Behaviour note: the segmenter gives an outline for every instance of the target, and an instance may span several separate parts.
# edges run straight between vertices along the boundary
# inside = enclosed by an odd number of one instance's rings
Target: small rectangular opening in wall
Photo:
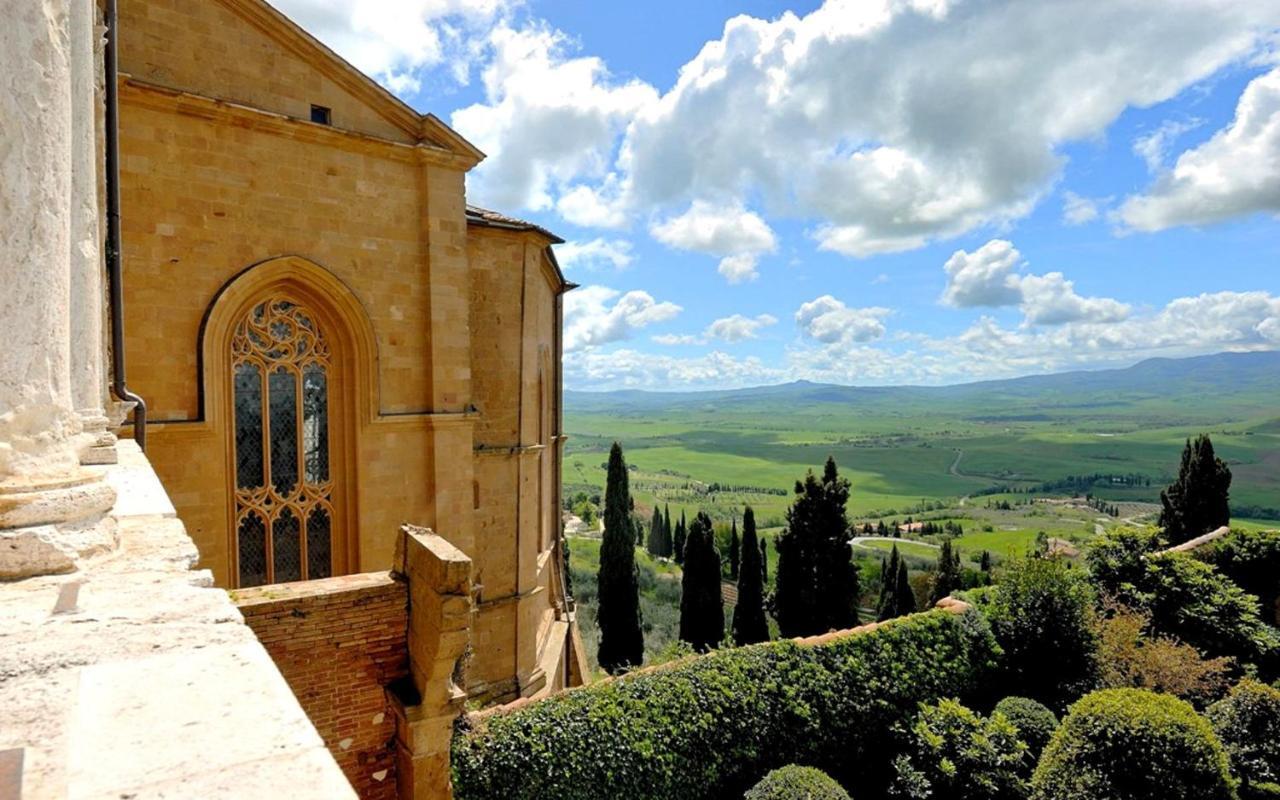
[[[331,125],[331,108],[313,104],[311,107],[311,121],[320,124],[327,125]]]

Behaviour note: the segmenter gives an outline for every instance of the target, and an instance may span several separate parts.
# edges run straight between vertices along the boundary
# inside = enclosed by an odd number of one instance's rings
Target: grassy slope
[[[691,512],[701,507],[727,519],[731,509],[751,502],[762,522],[779,524],[788,496],[742,491],[704,495],[690,483],[717,483],[788,491],[795,480],[833,454],[854,485],[849,511],[858,516],[913,506],[923,500],[949,502],[994,484],[1028,485],[1079,474],[1141,474],[1151,479],[1151,487],[1105,489],[1098,493],[1113,500],[1157,501],[1159,488],[1172,478],[1184,440],[1207,431],[1234,471],[1233,502],[1242,505],[1280,505],[1280,425],[1275,398],[1280,397],[1280,353],[1160,363],[1144,369],[938,389],[858,389],[796,385],[735,392],[658,395],[640,393],[566,394],[566,426],[570,435],[564,480],[569,487],[603,486],[605,453],[615,438],[625,445],[638,505],[648,509],[655,500]]]

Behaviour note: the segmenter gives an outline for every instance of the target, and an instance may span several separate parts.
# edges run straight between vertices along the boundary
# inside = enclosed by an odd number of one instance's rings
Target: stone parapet
[[[11,789],[6,798],[200,797],[205,799],[259,797],[352,798],[356,796],[275,665],[224,591],[212,588],[209,572],[192,570],[199,556],[135,442],[120,442],[120,465],[96,469],[121,493],[110,513],[121,540],[116,552],[82,562],[77,572],[0,583],[0,752],[18,751],[7,759],[21,774],[5,776]]]

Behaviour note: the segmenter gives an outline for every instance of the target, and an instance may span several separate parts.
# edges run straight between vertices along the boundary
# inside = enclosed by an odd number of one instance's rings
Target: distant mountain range
[[[834,404],[848,408],[890,410],[899,407],[948,407],[970,414],[983,408],[1002,413],[1031,409],[1097,408],[1155,401],[1216,406],[1220,404],[1273,409],[1280,417],[1280,351],[1246,353],[1228,353],[1181,359],[1153,358],[1124,369],[1071,372],[934,387],[910,386],[859,387],[798,381],[779,385],[727,390],[680,392],[655,392],[635,390],[604,392],[565,391],[565,404],[567,413],[632,413],[658,409],[731,408],[736,411],[766,411],[783,405],[793,410]]]

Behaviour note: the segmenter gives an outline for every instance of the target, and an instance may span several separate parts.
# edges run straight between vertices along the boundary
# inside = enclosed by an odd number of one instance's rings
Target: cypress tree
[[[795,487],[796,498],[787,512],[787,526],[777,541],[779,556],[776,579],[775,602],[779,626],[784,636],[802,636],[851,627],[857,624],[857,601],[860,591],[857,567],[853,564],[846,509],[850,485],[847,479],[840,478],[833,458],[828,458],[821,480],[810,471]]]
[[[605,527],[600,554],[597,619],[601,632],[597,659],[601,667],[612,674],[642,663],[644,645],[639,604],[634,538],[631,521],[628,474],[620,445],[615,442],[611,449],[608,464],[604,518]]]
[[[929,601],[931,605],[935,604],[940,600],[949,596],[954,591],[960,589],[962,580],[960,555],[958,551],[954,550],[950,539],[945,539],[940,550],[937,564],[933,591]]]
[[[992,557],[990,551],[984,550],[981,555],[979,568],[981,572],[990,574],[992,567]]]
[[[917,610],[916,600],[909,582],[909,571],[905,559],[900,559],[894,596],[896,608],[893,616],[898,617],[913,613]]]
[[[724,616],[721,589],[721,557],[714,540],[713,524],[706,513],[698,512],[687,534],[683,571],[679,638],[688,643],[697,651],[704,652],[718,645],[724,636]]]
[[[763,538],[760,539],[761,565],[762,578],[767,584],[768,578],[768,540]]]
[[[664,553],[666,557],[670,558],[675,555],[675,551],[673,537],[673,533],[669,508],[669,504],[664,504],[663,530],[664,542]]]
[[[1179,544],[1230,523],[1229,492],[1232,476],[1231,471],[1221,459],[1217,458],[1209,436],[1201,435],[1193,442],[1188,440],[1182,454],[1179,475],[1176,481],[1161,493],[1162,512],[1158,523],[1172,544]]]
[[[664,557],[663,546],[662,518],[660,509],[655,505],[647,539],[646,546],[647,551],[654,557]]]
[[[893,618],[896,614],[898,604],[896,598],[900,556],[896,545],[894,543],[888,563],[882,560],[880,597],[877,607],[877,620],[882,621]]]
[[[676,526],[673,542],[674,554],[674,559],[677,564],[683,564],[686,545],[686,536],[687,536],[684,512],[682,511],[680,520]]]
[[[730,577],[735,582],[739,580],[740,568],[740,546],[738,532],[735,518],[732,522],[729,545],[729,555]]]
[[[738,599],[732,617],[732,633],[735,643],[740,646],[768,640],[768,626],[764,608],[764,586],[763,549],[758,547],[754,513],[751,507],[747,506],[744,512],[742,543],[742,557],[738,587]]]

